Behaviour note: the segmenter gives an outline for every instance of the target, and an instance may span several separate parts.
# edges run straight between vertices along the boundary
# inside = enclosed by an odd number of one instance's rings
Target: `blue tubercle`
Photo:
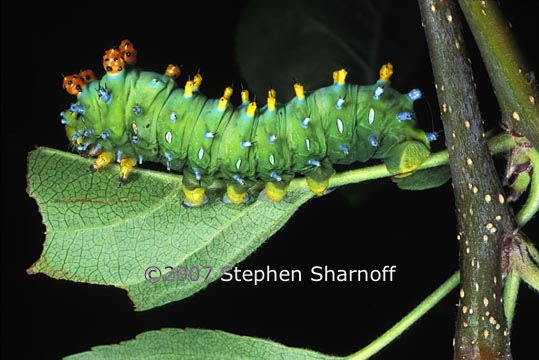
[[[307,128],[310,122],[310,118],[308,117],[307,117],[301,121],[301,125],[303,128]]]
[[[133,106],[132,110],[135,116],[140,116],[142,113],[142,108],[141,106],[137,104],[138,105]]]
[[[117,151],[116,158],[116,162],[119,163],[120,163],[122,156],[122,151]]]
[[[170,116],[169,117],[169,121],[173,123],[177,120],[177,116],[176,112],[171,112]]]
[[[270,176],[274,179],[279,182],[282,181],[282,177],[276,172],[275,171],[271,173]]]
[[[335,108],[338,110],[341,110],[343,105],[345,101],[343,98],[339,98],[336,102],[335,104]]]
[[[72,103],[70,106],[70,111],[74,113],[83,114],[84,112],[84,105],[80,104]]]
[[[241,148],[244,149],[248,148],[248,147],[252,146],[252,142],[248,141],[241,141],[240,144]]]
[[[274,144],[277,138],[277,136],[275,135],[271,135],[268,137],[268,141],[270,144]]]
[[[408,98],[413,102],[421,98],[422,98],[422,92],[418,89],[414,89],[407,93]]]
[[[197,181],[200,181],[201,179],[201,173],[199,169],[197,168],[193,168],[193,172]]]
[[[208,140],[209,139],[214,138],[215,134],[214,133],[209,131],[205,131],[204,134],[204,138]]]
[[[98,87],[97,92],[98,95],[101,100],[107,104],[111,101],[112,95],[110,91],[105,87]]]
[[[99,143],[90,151],[90,155],[92,155],[92,156],[98,153],[98,152],[101,148],[101,146]]]
[[[439,137],[439,134],[436,132],[426,132],[425,134],[429,143],[432,142],[436,141]]]
[[[403,112],[399,112],[397,115],[397,118],[399,122],[408,121],[413,119],[413,116],[411,112],[407,111]]]
[[[133,135],[132,137],[132,141],[134,144],[138,144],[140,141],[138,136],[137,135]]]
[[[309,165],[314,165],[312,166],[320,167],[321,165],[320,161],[315,159],[310,159],[308,162]]]
[[[350,146],[345,144],[341,145],[340,146],[340,150],[346,155],[348,155],[350,151]]]
[[[172,153],[166,152],[165,151],[164,155],[167,160],[167,165],[166,163],[167,169],[167,171],[170,171],[171,169],[171,163],[173,158],[171,154]]]
[[[72,136],[71,139],[72,141],[76,141],[79,137],[83,135],[83,132],[80,130],[76,131]]]
[[[242,186],[246,184],[245,180],[238,174],[235,174],[233,177],[233,179],[237,181],[241,186],[242,184]]]
[[[375,90],[373,94],[373,99],[378,100],[380,99],[380,97],[384,91],[384,88],[382,86],[378,86]]]
[[[61,124],[66,125],[68,122],[66,118],[65,117],[65,113],[62,111],[60,114],[61,119],[60,120]]]
[[[378,147],[379,143],[378,137],[375,135],[370,135],[368,139],[369,143],[374,147]]]
[[[104,140],[105,139],[107,139],[111,134],[110,130],[107,129],[103,131],[104,132],[100,134],[99,137]]]
[[[83,135],[86,137],[87,137],[93,134],[93,130],[92,128],[88,128],[84,131]]]

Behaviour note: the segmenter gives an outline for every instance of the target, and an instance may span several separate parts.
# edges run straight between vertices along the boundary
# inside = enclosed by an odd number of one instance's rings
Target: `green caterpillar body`
[[[161,162],[169,170],[182,171],[186,204],[196,206],[205,202],[204,190],[216,179],[223,179],[228,185],[226,200],[235,203],[245,202],[247,190],[259,181],[271,184],[266,188],[270,199],[276,201],[283,197],[289,182],[297,174],[306,175],[312,190],[320,195],[326,191],[329,177],[334,173],[332,164],[348,164],[358,161],[363,162],[372,158],[383,159],[391,173],[405,175],[416,169],[430,153],[429,143],[436,137],[414,127],[413,102],[422,95],[417,89],[403,95],[390,87],[391,67],[386,65],[381,71],[381,78],[374,85],[362,86],[344,83],[345,71],[335,72],[332,85],[304,94],[301,85],[296,84],[296,96],[285,104],[275,103],[274,91],[270,90],[267,105],[260,109],[243,94],[243,103],[235,108],[228,100],[232,91],[229,87],[221,99],[209,99],[198,90],[201,78],[187,83],[185,88],[179,88],[173,76],[142,70],[127,62],[117,71],[109,71],[102,78],[89,81],[78,88],[77,101],[62,116],[68,138],[81,150],[89,150],[91,154],[108,154],[124,165],[123,180],[135,162]],[[93,169],[101,167],[98,157]]]

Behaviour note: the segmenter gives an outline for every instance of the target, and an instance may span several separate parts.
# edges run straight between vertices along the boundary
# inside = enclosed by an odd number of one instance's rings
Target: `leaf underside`
[[[37,201],[46,229],[46,238],[41,256],[27,271],[31,274],[43,273],[53,278],[103,285],[112,285],[126,290],[137,310],[146,310],[188,297],[220,278],[222,267],[235,265],[244,259],[286,223],[295,211],[313,196],[309,191],[296,190],[289,192],[282,202],[257,201],[250,205],[228,205],[216,200],[199,208],[186,208],[181,205],[181,175],[138,169],[134,169],[127,183],[118,188],[118,165],[112,165],[95,173],[86,173],[91,161],[77,155],[47,148],[38,148],[28,155],[28,193]],[[173,277],[171,282],[164,281],[167,270],[165,266],[193,268],[200,268],[200,280],[179,282]],[[153,284],[145,281],[145,272],[152,265],[162,270],[163,279]],[[204,281],[209,269],[203,266],[212,266],[210,276]]]
[[[97,346],[90,351],[65,357],[64,360],[123,359],[160,359],[241,360],[271,360],[276,359],[299,360],[330,360],[339,358],[325,355],[308,350],[289,347],[267,340],[236,335],[218,330],[192,329],[177,329],[167,328],[159,330],[145,332],[140,334],[135,339],[113,345]]]

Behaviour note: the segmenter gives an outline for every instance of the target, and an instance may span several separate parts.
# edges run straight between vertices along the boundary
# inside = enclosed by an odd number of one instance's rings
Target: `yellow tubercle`
[[[332,76],[333,82],[334,84],[337,83],[338,75],[338,71],[336,70],[337,71],[333,71]]]
[[[236,204],[236,205],[244,203],[245,200],[247,196],[247,192],[238,192],[235,187],[234,185],[228,185],[227,188],[227,196],[231,203]]]
[[[126,157],[127,158],[122,158],[120,162],[120,182],[123,183],[127,178],[132,169],[136,164],[136,160]]]
[[[275,110],[276,100],[276,93],[275,89],[272,88],[268,90],[267,107],[268,110],[271,111]]]
[[[193,81],[190,80],[186,82],[184,92],[184,97],[190,97],[192,96],[194,84]]]
[[[229,86],[225,88],[223,96],[225,99],[230,100],[231,97],[233,93],[233,88]]]
[[[382,81],[389,81],[393,73],[393,67],[391,63],[385,63],[380,69],[379,73],[380,77],[379,80]]]
[[[109,152],[102,152],[96,159],[93,164],[92,167],[93,171],[104,167],[111,163],[113,159],[113,154]]]
[[[193,81],[193,90],[198,90],[200,88],[203,78],[201,74],[199,73],[198,73],[194,76]]]
[[[329,178],[319,181],[316,180],[308,176],[307,175],[306,180],[308,185],[311,191],[315,194],[319,196],[320,196],[324,195],[327,190],[329,186]]]
[[[267,102],[267,109],[270,111],[274,111],[276,107],[276,99],[273,97],[268,97]]]
[[[249,91],[247,90],[242,90],[241,92],[241,96],[242,104],[245,104],[249,102]]]
[[[294,85],[294,89],[296,97],[300,100],[303,100],[304,98],[304,90],[303,86],[299,83],[295,83]]]
[[[225,110],[227,106],[228,100],[227,98],[223,96],[223,97],[220,98],[219,102],[217,107],[219,111],[223,111]]]
[[[253,117],[256,111],[257,107],[257,106],[256,102],[250,102],[247,108],[246,113],[248,117]]]
[[[182,190],[185,196],[185,200],[192,206],[197,206],[202,205],[206,197],[204,188],[197,187],[190,190],[186,186],[182,184]]]
[[[345,84],[345,80],[347,75],[347,71],[345,69],[341,69],[336,71],[336,78],[335,80],[337,84],[341,85]]]
[[[284,187],[282,187],[276,186],[274,182],[267,182],[265,188],[265,194],[268,199],[273,202],[277,202],[282,200],[286,194],[287,192],[288,186]]]

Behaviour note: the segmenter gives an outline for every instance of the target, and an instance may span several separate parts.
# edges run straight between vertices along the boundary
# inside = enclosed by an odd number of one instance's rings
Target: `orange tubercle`
[[[124,69],[125,65],[125,61],[121,53],[118,49],[112,48],[113,49],[108,49],[103,57],[103,66],[106,72],[110,75],[115,75],[119,73]]]
[[[165,75],[170,77],[174,79],[177,79],[180,75],[181,71],[179,66],[175,64],[169,64],[166,69],[165,71]]]
[[[81,77],[77,74],[73,74],[71,75],[65,76],[63,80],[63,87],[69,94],[74,95],[78,95],[82,90],[85,85],[85,83]]]
[[[88,69],[81,71],[78,73],[79,76],[85,84],[97,79],[97,78],[92,70]]]
[[[137,50],[135,49],[133,44],[128,39],[124,39],[121,43],[119,49],[121,54],[122,54],[124,61],[130,64],[135,64],[136,62],[137,54]]]

